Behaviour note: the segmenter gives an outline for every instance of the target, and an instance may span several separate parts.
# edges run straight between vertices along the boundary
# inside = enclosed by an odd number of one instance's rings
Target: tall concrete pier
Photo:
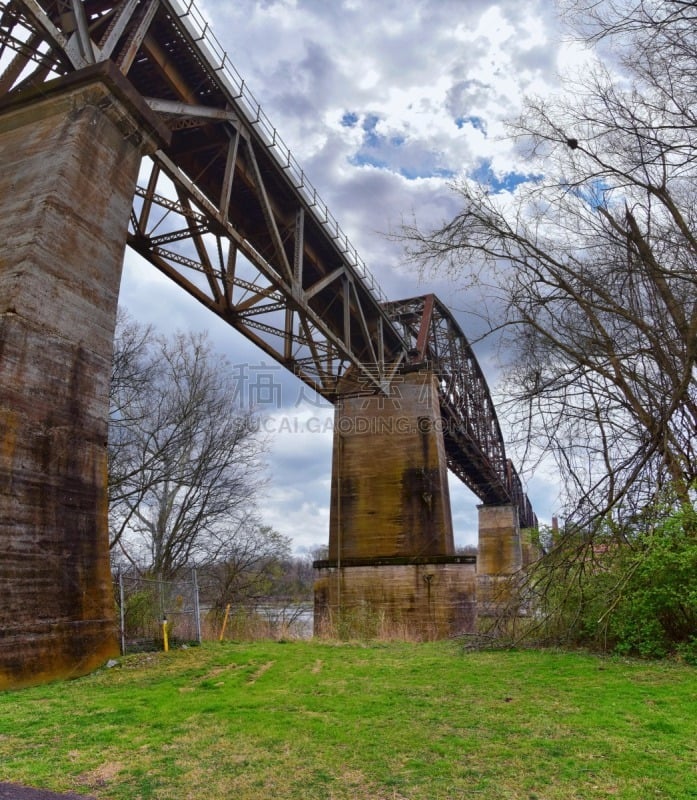
[[[513,611],[511,604],[515,597],[514,582],[523,565],[521,538],[516,507],[512,505],[479,506],[479,524],[477,570],[477,607],[479,620],[492,619],[499,619],[504,615]]]
[[[115,319],[128,220],[141,156],[157,147],[162,135],[147,109],[114,67],[104,63],[41,86],[38,92],[20,95],[0,104],[0,242],[0,452],[0,689],[85,673],[119,650],[108,556],[106,451],[109,383]]]
[[[329,558],[346,558],[444,555],[454,553],[453,535],[445,453],[437,391],[432,373],[425,371],[405,374],[393,383],[389,396],[353,397],[343,398],[336,407],[329,545]]]
[[[394,383],[389,396],[343,398],[336,408],[334,442],[329,550],[327,561],[319,562],[315,593],[316,630],[362,618],[417,638],[439,638],[473,627],[475,614],[475,558],[455,555],[442,425],[435,379],[430,371],[406,373]]]

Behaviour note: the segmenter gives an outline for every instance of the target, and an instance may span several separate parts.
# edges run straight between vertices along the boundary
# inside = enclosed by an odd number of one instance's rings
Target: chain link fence
[[[192,569],[189,575],[172,581],[166,581],[118,571],[115,580],[115,595],[119,613],[121,646],[122,654],[163,648],[165,629],[170,645],[201,642],[201,627],[198,584],[196,570]]]

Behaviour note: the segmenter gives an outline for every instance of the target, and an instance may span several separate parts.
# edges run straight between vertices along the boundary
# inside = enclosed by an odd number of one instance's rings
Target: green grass
[[[358,800],[437,800],[472,798],[540,800],[610,798],[697,798],[697,670],[669,662],[641,662],[548,651],[461,653],[456,644],[335,644],[317,642],[214,644],[174,652],[127,657],[118,666],[78,680],[0,694],[0,780],[121,800]]]

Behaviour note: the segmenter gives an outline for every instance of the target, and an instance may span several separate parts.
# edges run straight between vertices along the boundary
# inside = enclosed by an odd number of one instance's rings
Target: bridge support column
[[[517,509],[514,505],[483,505],[479,507],[479,526],[477,566],[477,615],[484,624],[487,618],[501,619],[511,608],[511,604],[515,599],[515,576],[523,567],[523,556]]]
[[[425,371],[401,376],[389,397],[346,397],[336,406],[335,421],[329,550],[328,559],[315,565],[319,569],[315,586],[315,622],[318,635],[328,626],[348,631],[365,625],[371,633],[377,628],[419,638],[439,638],[474,627],[474,558],[455,556],[447,475],[447,466],[437,389],[432,373]]]
[[[454,553],[454,547],[445,450],[438,396],[433,375],[429,372],[412,372],[394,382],[390,396],[343,397],[336,407],[335,417],[329,551],[329,558],[345,558],[442,555]]]
[[[128,220],[141,156],[156,147],[156,125],[148,111],[115,68],[101,65],[39,87],[40,91],[0,104],[0,392],[0,690],[86,673],[119,651],[108,549],[106,451],[109,385],[114,326]]]

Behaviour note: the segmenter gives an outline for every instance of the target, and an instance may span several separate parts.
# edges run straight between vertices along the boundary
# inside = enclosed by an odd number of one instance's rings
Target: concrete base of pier
[[[475,596],[476,566],[474,556],[452,556],[415,563],[399,563],[399,559],[377,559],[340,565],[332,561],[318,562],[315,586],[315,635],[328,635],[343,638],[396,638],[421,641],[441,639],[475,630],[476,624],[476,607]]]

